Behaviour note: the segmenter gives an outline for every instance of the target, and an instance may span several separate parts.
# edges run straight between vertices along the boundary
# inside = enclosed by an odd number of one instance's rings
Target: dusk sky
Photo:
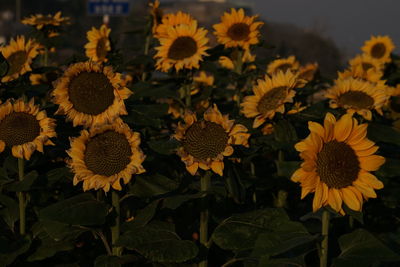
[[[389,35],[393,40],[396,46],[396,52],[400,52],[400,18],[399,14],[400,6],[400,1],[396,0],[254,0],[254,11],[259,14],[266,22],[270,21],[284,23],[289,23],[294,24],[301,28],[310,29],[321,29],[323,35],[332,38],[345,55],[352,56],[357,53],[365,40],[370,38],[370,34],[377,35]]]

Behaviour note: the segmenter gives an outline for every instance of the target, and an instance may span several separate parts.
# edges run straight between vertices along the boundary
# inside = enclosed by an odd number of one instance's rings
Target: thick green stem
[[[144,55],[148,55],[149,54],[150,46],[151,41],[152,37],[151,31],[149,31],[149,33],[146,37],[144,49]],[[145,69],[142,74],[142,81],[145,81],[147,77],[147,73]]]
[[[26,224],[25,205],[26,207],[25,193],[23,192],[18,192],[19,206],[20,226],[20,234],[23,235],[25,234]],[[21,182],[24,178],[24,159],[22,158],[18,158],[18,169],[19,179]]]
[[[120,256],[122,251],[121,247],[116,247],[115,245],[117,240],[118,240],[120,233],[120,204],[118,192],[117,192],[113,190],[112,193],[112,204],[114,208],[116,213],[115,224],[111,229],[112,239],[112,254],[115,256]]]
[[[328,255],[328,242],[329,228],[330,214],[328,210],[324,210],[322,216],[322,236],[323,238],[321,242],[321,248],[320,263],[320,267],[327,267]]]
[[[202,210],[200,214],[200,230],[199,228],[200,236],[200,243],[206,247],[208,246],[208,223],[209,217],[208,202],[206,192],[209,190],[210,186],[211,171],[207,171],[205,175],[201,177],[200,183],[201,187],[201,191],[205,194],[202,199]],[[200,262],[199,267],[204,267],[208,266],[207,259],[203,260],[205,261]]]
[[[188,84],[184,85],[185,102],[186,108],[189,109],[190,109],[191,105],[191,84]]]
[[[48,66],[48,59],[49,51],[47,47],[45,47],[44,56],[43,64],[45,67]]]

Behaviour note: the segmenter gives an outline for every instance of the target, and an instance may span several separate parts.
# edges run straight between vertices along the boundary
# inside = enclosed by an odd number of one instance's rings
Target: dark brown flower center
[[[375,67],[373,65],[369,63],[364,62],[361,64],[364,71],[368,71],[369,69]]]
[[[381,43],[377,43],[372,47],[371,52],[371,56],[375,58],[381,58],[385,55],[386,51],[386,47],[385,44]]]
[[[280,65],[276,68],[275,72],[278,72],[280,70],[284,72],[288,71],[287,70],[292,68],[292,64],[288,63],[284,63]]]
[[[400,97],[398,96],[393,96],[392,98],[391,96],[390,103],[390,108],[394,111],[400,113]]]
[[[7,74],[8,75],[12,75],[20,72],[24,64],[26,63],[27,59],[27,53],[24,51],[19,51],[12,53],[7,59],[8,65],[9,63],[9,68]]]
[[[197,44],[195,40],[191,37],[187,36],[181,36],[183,37],[179,37],[173,42],[168,51],[168,58],[175,60],[180,60],[193,56],[197,51]]]
[[[110,81],[103,73],[89,72],[80,72],[77,76],[73,77],[70,83],[69,88],[69,98],[75,109],[80,112],[92,115],[96,115],[101,113],[111,106],[114,100],[114,90],[113,86]]]
[[[36,117],[30,114],[22,112],[12,112],[0,121],[0,140],[4,141],[7,146],[11,147],[17,145],[21,145],[32,141],[40,135],[40,127],[39,123],[36,119]]]
[[[283,102],[285,99],[287,95],[287,87],[283,86],[279,87],[274,88],[266,93],[260,100],[257,107],[259,112],[263,114],[267,113],[269,111],[274,110],[280,106]]]
[[[207,121],[198,121],[188,128],[185,135],[185,139],[183,141],[183,146],[186,151],[195,158],[201,160],[212,159],[216,157],[225,150],[228,140],[228,135],[222,126],[216,123]]]
[[[357,156],[352,148],[348,144],[341,142],[335,141],[331,141],[324,144],[322,150],[318,153],[316,162],[317,168],[317,172],[323,182],[330,188],[337,188],[337,189],[346,187],[352,184],[358,177],[360,169],[360,163]]]
[[[232,40],[237,41],[241,41],[247,39],[250,33],[250,26],[245,23],[236,23],[229,27],[227,34]]]
[[[111,176],[125,169],[130,162],[130,158],[132,154],[130,145],[125,135],[112,131],[107,131],[97,135],[90,139],[86,145],[84,160],[87,168],[96,174],[107,176]]]
[[[99,38],[96,48],[96,54],[99,59],[104,59],[106,57],[107,53],[107,44],[108,38],[101,38],[100,40]]]
[[[348,91],[339,96],[339,104],[342,106],[346,106],[361,109],[369,109],[373,106],[374,102],[374,99],[369,95],[361,91]]]

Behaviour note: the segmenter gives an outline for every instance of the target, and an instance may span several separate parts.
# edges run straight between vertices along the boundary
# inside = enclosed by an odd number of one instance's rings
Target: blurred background
[[[389,35],[400,48],[400,32],[398,28],[400,20],[398,13],[400,6],[400,1],[396,0],[265,0],[161,0],[161,7],[165,13],[173,12],[180,10],[191,13],[203,26],[210,30],[213,24],[218,22],[221,15],[231,7],[244,8],[248,14],[258,14],[265,24],[261,31],[266,44],[271,46],[270,54],[284,56],[295,54],[302,63],[317,61],[320,65],[320,69],[328,75],[336,73],[337,69],[342,69],[347,60],[358,53],[365,40],[369,39],[371,35]],[[83,47],[86,42],[86,32],[93,26],[99,27],[104,19],[101,15],[96,15],[94,9],[89,8],[89,3],[128,3],[129,11],[117,16],[110,16],[109,23],[112,29],[112,37],[115,42],[115,46],[122,50],[128,55],[133,53],[142,46],[143,39],[132,34],[141,31],[146,24],[145,17],[149,1],[143,0],[0,0],[0,43],[4,43],[17,34],[26,34],[30,27],[19,23],[19,19],[37,13],[47,14],[62,11],[62,15],[71,17],[71,24],[68,31],[60,41],[59,55],[61,59],[69,57],[78,51],[83,53]],[[399,53],[399,48],[395,48],[395,53]]]

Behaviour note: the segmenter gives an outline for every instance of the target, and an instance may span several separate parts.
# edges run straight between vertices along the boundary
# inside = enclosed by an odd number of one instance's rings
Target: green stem
[[[190,109],[191,105],[191,84],[189,83],[185,85],[184,86],[185,102],[186,108],[189,109]]]
[[[95,234],[97,234],[99,236],[103,243],[108,255],[112,255],[112,252],[110,247],[105,236],[104,235],[100,230],[99,232],[95,232]]]
[[[148,55],[149,53],[151,40],[152,36],[151,31],[149,31],[149,33],[146,37],[144,49],[144,55]],[[147,73],[144,69],[144,72],[142,74],[142,81],[145,81],[147,77]]]
[[[45,47],[44,58],[43,64],[45,67],[48,66],[48,56],[49,52],[47,47]]]
[[[328,210],[324,210],[322,216],[322,236],[323,238],[321,242],[321,248],[320,263],[320,267],[327,267],[328,255],[328,242],[329,228],[330,214]]]
[[[25,205],[26,207],[25,193],[23,192],[18,192],[19,206],[20,226],[20,234],[23,235],[25,234],[26,222]],[[22,158],[18,158],[18,169],[19,179],[21,182],[24,178],[24,159]]]
[[[120,256],[122,251],[123,250],[119,247],[115,246],[117,240],[118,240],[120,232],[120,204],[118,192],[117,192],[113,190],[112,193],[112,204],[114,208],[116,213],[115,224],[111,229],[112,239],[112,254],[115,256]]]
[[[243,55],[243,51],[239,49],[236,50],[237,57],[235,61],[234,62],[234,71],[239,75],[243,74],[242,73],[243,62],[242,59]],[[242,94],[239,87],[237,85],[236,98],[236,102],[239,109],[240,109]]]
[[[207,171],[201,178],[200,183],[201,187],[201,191],[205,194],[202,199],[202,209],[200,213],[200,230],[199,228],[200,236],[200,243],[206,247],[207,247],[208,239],[208,223],[209,217],[208,202],[206,192],[209,190],[210,186],[211,171]],[[199,267],[206,267],[208,266],[207,259],[206,259],[201,262],[200,261]]]

